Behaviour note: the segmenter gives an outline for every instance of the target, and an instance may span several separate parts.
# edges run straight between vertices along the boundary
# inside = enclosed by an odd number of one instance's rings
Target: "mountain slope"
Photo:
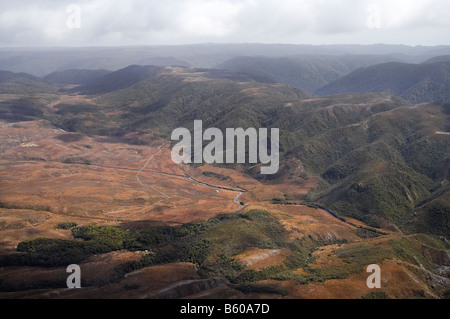
[[[0,70],[0,94],[24,94],[28,93],[30,94],[45,93],[56,92],[57,88],[48,85],[39,78],[29,74],[25,73],[15,73],[13,72]]]
[[[157,129],[163,134],[170,136],[171,131],[177,127],[192,127],[194,119],[202,119],[205,125],[221,128],[240,126],[247,128],[265,125],[273,120],[274,109],[294,100],[314,97],[305,91],[284,85],[267,85],[254,82],[241,82],[242,78],[238,76],[238,80],[232,80],[236,75],[229,72],[222,72],[180,68],[155,68],[161,73],[148,76],[144,67],[143,77],[131,77],[131,80],[123,81],[120,86],[125,88],[99,95],[98,99],[102,105],[95,108],[101,115],[94,119],[91,108],[83,109],[75,113],[69,107],[56,105],[59,116],[53,119],[54,123],[69,131],[82,131],[89,134],[99,134],[119,136],[132,132],[144,132]],[[108,86],[103,87],[111,77],[126,74],[134,73],[134,66],[130,72],[129,68],[117,71],[89,85],[74,89],[74,91],[96,93],[107,90]],[[138,68],[139,72],[143,69]],[[111,114],[106,116],[102,114]]]
[[[54,72],[43,77],[43,80],[48,83],[55,84],[59,83],[62,84],[72,84],[85,85],[106,75],[112,72],[111,71],[103,70],[89,70],[71,69],[69,70]]]
[[[160,67],[154,66],[144,66],[132,65],[127,67],[100,77],[90,83],[81,86],[73,90],[85,94],[101,94],[129,87],[143,80],[155,77],[160,71]]]
[[[14,82],[27,80],[30,81],[40,81],[40,79],[39,78],[29,74],[21,72],[22,73],[15,73],[13,72],[0,70],[0,82]]]
[[[413,103],[436,102],[450,102],[450,63],[448,62],[417,64],[409,64],[392,62],[359,69],[317,90],[316,93],[322,96],[332,94],[338,94],[354,92],[364,93],[365,92],[388,92],[392,94],[400,96]]]
[[[446,62],[450,62],[450,55],[444,55],[442,56],[437,56],[429,59],[423,62],[423,64],[429,63]]]
[[[390,61],[399,61],[395,56],[373,55],[368,55],[316,56],[302,55],[304,56],[277,57],[236,57],[215,67],[217,68],[230,70],[246,74],[256,81],[267,83],[285,83],[312,92],[319,88],[324,86],[357,69],[363,67]]]

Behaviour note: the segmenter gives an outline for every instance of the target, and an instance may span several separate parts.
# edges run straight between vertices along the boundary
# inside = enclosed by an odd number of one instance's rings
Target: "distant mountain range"
[[[387,92],[401,97],[412,103],[437,102],[450,102],[450,56],[440,56],[429,59],[420,64],[402,63],[396,56],[372,55],[344,55],[340,56],[301,56],[272,58],[274,57],[236,57],[216,67],[243,73],[256,81],[264,83],[285,83],[322,96],[333,94],[380,92]]]
[[[397,57],[390,55],[342,55],[338,56],[324,55],[318,56],[306,55],[300,56],[278,57],[236,57],[217,66],[215,68],[231,70],[237,72],[241,72],[246,74],[256,81],[267,83],[285,83],[312,92],[342,77],[359,68],[381,63],[395,61],[400,61]]]
[[[233,80],[248,81],[271,84],[282,83],[322,96],[335,94],[384,92],[401,97],[412,103],[441,102],[450,103],[450,67],[449,56],[438,56],[418,64],[385,61],[396,60],[394,56],[350,55],[342,56],[301,56],[272,58],[274,57],[242,57],[234,58],[211,69],[190,68],[196,72],[203,72],[208,78],[225,78]],[[73,90],[86,94],[101,94],[129,87],[143,80],[152,78],[158,75],[162,67],[133,65],[116,71],[102,70],[81,70],[73,69],[51,73],[41,78],[21,72],[0,71],[0,92],[7,93],[13,93],[17,90],[16,83],[20,82],[30,89],[37,88],[51,90],[50,84],[68,84],[80,86]]]
[[[450,46],[415,46],[378,44],[370,45],[303,45],[281,44],[200,44],[198,45],[149,46],[123,47],[51,48],[0,48],[0,69],[15,72],[23,72],[41,77],[53,72],[74,69],[81,69],[96,70],[103,69],[115,71],[134,64],[164,66],[172,65],[183,66],[189,66],[197,68],[212,68],[233,58],[245,56],[250,57],[285,57],[302,55],[317,56],[366,55],[377,55],[392,56],[396,58],[398,62],[413,63],[420,63],[436,56],[450,55]]]

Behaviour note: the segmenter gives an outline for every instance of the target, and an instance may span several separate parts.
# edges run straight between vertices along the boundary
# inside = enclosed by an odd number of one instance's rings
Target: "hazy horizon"
[[[304,43],[282,43],[242,42],[199,42],[197,43],[164,44],[145,44],[123,45],[119,44],[111,45],[83,45],[75,46],[65,45],[55,46],[51,45],[47,46],[0,46],[0,50],[5,49],[16,49],[25,51],[28,50],[44,50],[85,49],[132,48],[143,48],[150,47],[148,48],[181,47],[186,47],[190,46],[194,47],[205,46],[221,46],[240,45],[244,46],[246,45],[250,46],[254,45],[275,46],[295,46],[302,47],[300,46],[322,47],[343,46],[341,47],[348,46],[348,47],[355,46],[365,47],[384,46],[393,46],[413,48],[420,48],[422,47],[427,48],[450,47],[450,44],[420,45],[422,44],[412,45],[401,43],[371,43],[367,44],[353,43],[314,44]]]

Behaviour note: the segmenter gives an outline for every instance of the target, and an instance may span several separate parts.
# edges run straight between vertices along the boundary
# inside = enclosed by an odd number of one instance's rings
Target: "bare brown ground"
[[[2,284],[21,292],[7,293],[2,297],[8,298],[29,297],[34,295],[48,297],[55,296],[65,289],[58,289],[65,287],[66,279],[70,274],[66,272],[66,267],[54,267],[50,268],[44,267],[10,267],[1,269]],[[97,287],[108,284],[114,281],[116,275],[115,268],[124,262],[141,260],[142,256],[142,252],[117,251],[109,253],[93,256],[79,264],[81,269],[82,287]],[[54,289],[39,290],[40,286],[49,282],[55,285]]]
[[[404,263],[396,260],[386,260],[380,264],[381,271],[381,288],[376,288],[372,289],[368,288],[366,283],[367,279],[370,274],[364,271],[358,274],[352,275],[344,279],[332,279],[324,282],[306,285],[301,285],[289,283],[289,298],[302,299],[359,299],[374,291],[382,291],[387,294],[390,298],[396,299],[423,298],[437,298],[436,294],[429,289],[423,280],[409,270]]]
[[[233,299],[274,297],[270,294],[245,294],[230,287],[221,278],[201,279],[194,264],[186,263],[176,263],[149,267],[129,273],[120,281],[108,282],[115,279],[113,267],[127,260],[132,260],[138,258],[140,253],[120,252],[115,252],[91,258],[80,264],[82,271],[82,285],[81,289],[56,288],[52,289],[27,289],[17,292],[3,293],[1,297],[7,299],[27,298],[76,299],[80,298],[87,299],[124,299],[179,298],[199,299],[209,298],[231,298]],[[33,282],[37,284],[43,278],[57,282],[65,282],[68,275],[63,268],[45,269],[28,267],[27,282]],[[23,278],[19,278],[23,272],[23,268],[9,269],[10,282],[14,282],[14,278],[23,283]]]
[[[233,211],[240,206],[233,202],[236,192],[204,186],[189,180],[184,175],[184,168],[170,161],[170,148],[164,140],[156,141],[149,146],[136,146],[100,138],[92,138],[76,133],[68,133],[43,126],[41,122],[22,122],[12,126],[4,123],[0,127],[0,142],[2,153],[0,165],[0,207],[0,227],[2,234],[0,241],[0,251],[13,250],[17,243],[29,237],[43,236],[61,238],[67,237],[67,232],[54,229],[59,222],[72,221],[82,225],[90,223],[105,224],[119,224],[125,222],[148,220],[176,224],[208,219],[220,214]],[[198,169],[187,167],[186,171],[198,180],[208,183],[231,187],[251,187],[258,183],[249,177],[232,170],[209,167]],[[205,169],[222,173],[231,177],[230,181],[222,184],[220,180],[206,177],[201,172]],[[88,162],[92,165],[82,164]]]
[[[238,261],[247,268],[256,270],[260,270],[269,267],[269,266],[282,265],[286,257],[290,255],[290,251],[286,249],[263,249],[252,247],[248,248],[243,252],[234,257]]]
[[[311,236],[318,239],[322,239],[326,241],[332,241],[341,239],[345,239],[351,242],[362,240],[355,232],[355,228],[335,218],[321,210],[305,206],[281,205],[259,203],[250,205],[247,209],[261,209],[269,211],[279,220],[289,233],[290,240],[300,239],[306,236]]]

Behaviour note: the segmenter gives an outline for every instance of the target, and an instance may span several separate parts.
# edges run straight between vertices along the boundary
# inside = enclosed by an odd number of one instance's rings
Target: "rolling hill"
[[[160,67],[154,66],[144,66],[132,65],[114,72],[108,73],[98,78],[87,84],[81,86],[73,90],[85,94],[100,94],[122,89],[129,87],[143,80],[155,77],[160,71]]]
[[[25,81],[40,81],[40,79],[39,78],[26,73],[20,72],[22,73],[16,73],[8,71],[4,71],[0,70],[0,82],[14,82]]]
[[[396,63],[392,62],[359,69],[315,91],[318,94],[322,96],[332,94],[338,94],[354,92],[364,93],[365,92],[387,92],[402,97],[412,103],[440,102],[447,103],[450,101],[450,63],[446,62],[415,64]]]
[[[111,71],[105,70],[89,70],[71,69],[69,70],[54,72],[45,76],[42,78],[45,82],[53,84],[72,84],[85,85],[98,79],[101,77],[111,73]]]
[[[57,92],[57,88],[44,82],[41,78],[22,72],[18,73],[7,71],[0,70],[0,94],[20,94],[24,95],[29,94],[48,93]]]
[[[374,55],[353,55],[347,54],[338,56],[326,55],[309,55],[282,57],[237,57],[216,66],[219,69],[225,69],[246,74],[254,80],[265,83],[283,83],[312,92],[326,85],[359,68],[390,61],[398,61],[398,58],[394,56]]]
[[[428,63],[445,62],[450,62],[450,55],[442,55],[444,56],[439,56],[433,57],[423,62],[423,64]]]

